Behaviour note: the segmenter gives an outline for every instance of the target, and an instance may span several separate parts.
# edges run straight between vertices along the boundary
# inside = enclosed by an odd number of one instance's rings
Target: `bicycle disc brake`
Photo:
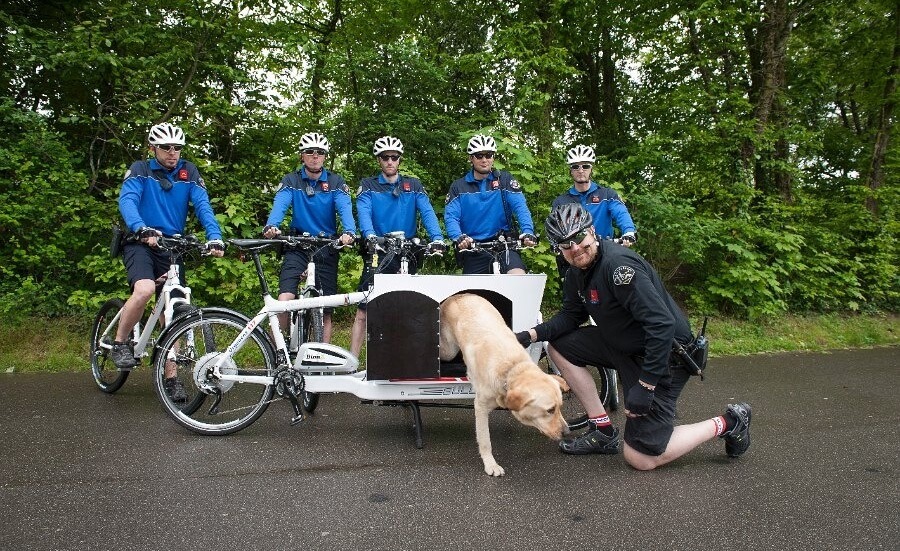
[[[214,393],[227,393],[233,386],[235,381],[223,381],[214,376],[214,366],[217,360],[222,353],[217,351],[208,353],[197,360],[193,372],[194,381],[197,387],[202,391],[208,394]],[[220,372],[224,375],[235,375],[239,372],[232,358],[227,358],[224,364],[220,368]]]

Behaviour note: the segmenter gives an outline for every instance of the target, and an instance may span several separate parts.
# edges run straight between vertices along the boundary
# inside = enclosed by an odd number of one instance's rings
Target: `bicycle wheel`
[[[130,373],[129,371],[118,371],[111,358],[111,349],[118,325],[118,315],[124,305],[124,301],[120,299],[110,299],[102,305],[93,323],[90,340],[90,360],[93,377],[100,390],[106,393],[114,393],[124,384]]]
[[[593,376],[598,392],[598,397],[608,410],[614,410],[618,408],[618,396],[614,394],[616,375],[614,370],[602,368],[595,369],[587,368]],[[584,407],[574,393],[570,391],[563,393],[562,413],[568,424],[570,430],[577,430],[587,425],[587,414]],[[560,375],[559,369],[543,351],[538,364],[548,373]]]
[[[153,386],[164,409],[177,423],[195,432],[210,435],[222,435],[234,433],[250,425],[264,413],[272,397],[274,388],[272,384],[240,383],[219,380],[212,373],[214,364],[250,321],[244,316],[225,312],[202,312],[183,318],[162,334],[154,358]],[[232,375],[248,375],[272,377],[276,367],[275,353],[264,331],[258,329],[250,333],[243,345],[224,363],[223,372]],[[184,388],[184,399],[176,401],[177,395],[165,382],[171,371]]]

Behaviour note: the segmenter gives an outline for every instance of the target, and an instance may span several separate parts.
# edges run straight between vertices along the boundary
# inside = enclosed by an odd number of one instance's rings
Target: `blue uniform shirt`
[[[326,169],[314,180],[308,177],[303,166],[300,171],[289,173],[282,179],[280,188],[275,195],[272,209],[265,225],[278,226],[284,219],[288,208],[292,209],[290,228],[300,233],[306,232],[314,236],[323,233],[328,236],[337,236],[336,213],[340,218],[343,232],[357,234],[356,224],[352,212],[352,203],[348,186],[342,177]]]
[[[598,237],[602,239],[610,239],[614,237],[612,221],[614,221],[622,234],[636,231],[633,221],[626,206],[614,190],[591,182],[588,190],[582,193],[573,186],[565,193],[559,196],[553,201],[551,208],[564,204],[579,203],[593,216],[593,224]]]
[[[410,238],[416,235],[416,212],[420,215],[430,241],[441,241],[443,237],[436,214],[421,182],[415,178],[399,175],[395,183],[388,183],[382,174],[361,180],[359,193],[357,199],[357,211],[360,229],[364,239],[372,235],[382,236],[395,231],[403,231],[406,237]]]
[[[519,184],[508,172],[493,170],[489,176],[482,180],[476,180],[474,170],[470,169],[466,176],[454,181],[447,196],[444,217],[447,233],[451,240],[455,241],[464,234],[477,241],[489,240],[502,231],[511,231],[512,217],[516,217],[522,233],[535,234],[532,218]]]
[[[171,171],[165,169],[156,158],[134,162],[125,175],[119,198],[119,209],[127,227],[134,232],[145,226],[159,230],[165,235],[184,234],[189,206],[192,205],[195,214],[205,230],[207,240],[221,239],[222,235],[211,206],[206,188],[197,168],[193,163],[181,159]]]

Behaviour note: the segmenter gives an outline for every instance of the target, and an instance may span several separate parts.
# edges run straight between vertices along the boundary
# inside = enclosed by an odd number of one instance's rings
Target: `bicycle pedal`
[[[295,416],[291,418],[290,425],[291,426],[295,426],[302,422],[305,418],[303,414],[302,413],[300,414]]]

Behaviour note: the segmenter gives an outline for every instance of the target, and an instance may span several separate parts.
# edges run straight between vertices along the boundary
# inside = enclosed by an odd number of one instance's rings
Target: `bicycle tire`
[[[608,410],[614,410],[618,408],[618,397],[615,390],[617,377],[614,370],[604,368],[592,369],[588,368],[594,379],[598,393],[598,397]],[[573,392],[563,392],[563,403],[561,408],[562,414],[569,424],[570,430],[576,430],[585,426],[587,421],[587,415],[585,409]],[[538,365],[548,373],[555,374],[561,374],[548,355],[542,352]]]
[[[90,341],[90,359],[92,374],[97,385],[102,392],[112,394],[119,390],[128,378],[130,371],[119,371],[113,363],[109,348],[114,340],[117,324],[110,326],[108,331],[104,332],[109,324],[119,313],[125,302],[120,299],[110,299],[102,305],[92,325]]]
[[[198,433],[208,435],[226,435],[240,431],[255,422],[267,409],[274,391],[273,384],[236,383],[215,380],[210,373],[213,360],[237,337],[250,321],[241,314],[218,311],[208,313],[201,310],[197,314],[182,318],[162,335],[154,356],[153,387],[166,413],[181,426]],[[272,377],[276,368],[276,354],[264,330],[252,331],[243,346],[236,352],[225,368],[227,372]],[[176,375],[184,387],[187,398],[183,403],[176,403],[165,388],[165,368],[168,361],[175,363]],[[189,346],[192,337],[194,345]]]

